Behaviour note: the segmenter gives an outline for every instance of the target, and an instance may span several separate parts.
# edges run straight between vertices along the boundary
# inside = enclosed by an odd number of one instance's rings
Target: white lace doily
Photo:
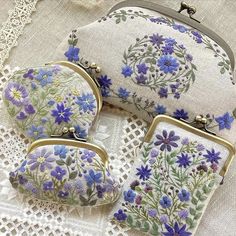
[[[22,34],[25,25],[31,22],[31,18],[30,17],[33,11],[36,11],[35,6],[38,0],[14,0],[15,4],[13,9],[9,11],[9,16],[6,22],[3,23],[0,30],[0,69],[2,68],[4,61],[8,58],[10,50],[15,46],[17,45],[17,41],[18,37]]]

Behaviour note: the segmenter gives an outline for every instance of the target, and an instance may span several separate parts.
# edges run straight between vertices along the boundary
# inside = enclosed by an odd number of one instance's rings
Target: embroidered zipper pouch
[[[201,218],[210,199],[226,172],[235,152],[234,147],[227,141],[205,132],[173,118],[164,115],[160,115],[155,118],[146,136],[128,180],[123,189],[123,192],[111,216],[112,221],[123,226],[153,235],[173,236],[178,235],[183,236],[194,235]]]
[[[222,38],[196,21],[172,10],[153,3],[135,0],[123,2],[114,7],[109,14],[90,24],[77,29],[64,39],[57,49],[55,55],[56,60],[66,59],[75,63],[82,63],[87,60],[97,62],[102,68],[102,72],[97,79],[100,84],[104,101],[132,112],[150,122],[158,114],[167,114],[179,118],[192,120],[198,114],[207,115],[209,122],[208,126],[221,136],[233,141],[236,130],[235,115],[235,108],[236,92],[233,80],[234,57],[232,51]]]
[[[30,68],[16,71],[10,79],[3,91],[3,100],[7,110],[15,125],[30,139],[35,140],[48,137],[52,134],[60,134],[64,127],[75,127],[78,135],[84,139],[87,135],[88,131],[94,121],[100,110],[102,105],[102,100],[100,91],[94,80],[90,77],[84,69],[76,65],[66,61],[62,61],[35,68]]]
[[[119,185],[111,175],[108,169],[108,155],[104,149],[96,145],[76,140],[59,138],[52,138],[50,139],[41,139],[33,142],[25,159],[21,164],[21,166],[11,173],[9,179],[13,187],[26,196],[31,196],[43,200],[56,202],[62,204],[77,206],[97,206],[111,203],[117,200],[120,193]]]

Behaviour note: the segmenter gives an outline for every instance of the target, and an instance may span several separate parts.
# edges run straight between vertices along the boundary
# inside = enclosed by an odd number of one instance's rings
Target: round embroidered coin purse
[[[53,64],[46,65],[41,67],[26,69],[16,71],[7,84],[3,92],[3,100],[9,114],[18,128],[28,137],[33,140],[49,137],[52,134],[61,134],[63,127],[75,127],[77,134],[83,138],[87,136],[88,131],[99,112],[102,105],[102,99],[97,84],[82,67],[65,61],[60,61]],[[98,67],[93,63],[89,68],[97,71]]]
[[[108,168],[108,155],[104,149],[94,144],[88,143],[84,140],[79,139],[75,132],[74,128],[69,129],[65,128],[64,133],[72,131],[77,140],[73,139],[54,138],[46,139],[41,139],[33,142],[29,149],[26,159],[22,163],[20,167],[13,172],[10,173],[10,181],[13,187],[26,196],[32,196],[42,200],[52,201],[58,203],[76,206],[97,206],[112,203],[118,199],[120,191],[119,185],[110,174]]]

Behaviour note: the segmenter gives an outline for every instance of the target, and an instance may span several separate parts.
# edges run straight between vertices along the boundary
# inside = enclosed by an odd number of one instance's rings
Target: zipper
[[[112,12],[121,8],[126,7],[139,7],[144,8],[161,13],[162,14],[180,21],[194,28],[208,36],[210,38],[223,48],[224,50],[227,54],[230,60],[232,69],[233,71],[235,67],[235,61],[233,52],[229,45],[225,42],[226,41],[213,31],[200,23],[194,19],[181,14],[181,13],[174,10],[170,8],[165,7],[155,3],[141,0],[126,0],[115,5],[109,10],[108,15]]]

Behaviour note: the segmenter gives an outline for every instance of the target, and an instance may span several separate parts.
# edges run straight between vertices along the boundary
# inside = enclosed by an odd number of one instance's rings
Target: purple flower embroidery
[[[161,56],[158,60],[158,67],[159,65],[161,72],[162,70],[165,74],[169,73],[173,73],[175,70],[176,72],[179,66],[179,64],[177,60],[177,59],[169,55],[165,55]]]
[[[29,69],[23,76],[25,78],[33,79],[34,77],[34,73],[33,75],[34,71],[33,69]]]
[[[181,156],[177,156],[178,160],[175,162],[179,164],[179,167],[183,167],[185,168],[191,164],[190,157],[189,158],[188,154],[181,153]]]
[[[101,75],[98,79],[98,81],[101,87],[106,88],[110,88],[110,87],[112,84],[110,77],[109,79],[107,75]]]
[[[143,164],[140,168],[135,168],[139,171],[135,174],[138,176],[139,176],[139,178],[145,181],[146,180],[148,180],[151,175],[151,168],[150,170],[147,164],[144,168]]]
[[[52,170],[51,172],[51,176],[55,177],[57,180],[61,181],[64,175],[66,175],[66,170],[62,169],[60,166],[56,166],[55,170]]]
[[[23,105],[26,101],[27,96],[28,98],[28,93],[25,88],[21,85],[17,83],[9,83],[5,91],[5,98],[13,103],[14,105],[19,106]]]
[[[30,114],[30,115],[35,113],[35,111],[34,107],[30,104],[29,104],[25,106],[25,112],[29,114]]]
[[[59,190],[58,196],[59,198],[63,198],[64,199],[68,197],[69,195],[69,193],[68,192],[60,191]]]
[[[182,219],[186,219],[188,216],[189,215],[188,210],[182,210],[178,212],[179,217]]]
[[[166,149],[166,150],[170,152],[171,151],[171,147],[178,147],[178,144],[174,142],[180,139],[180,137],[175,135],[175,132],[173,131],[170,132],[168,136],[168,134],[166,130],[164,130],[163,129],[162,136],[158,134],[156,135],[157,141],[153,144],[157,146],[161,145],[160,146],[160,150],[163,151]]]
[[[154,217],[153,218],[157,216],[157,210],[155,209],[150,209],[148,210],[148,214],[150,217]]]
[[[137,64],[138,73],[146,74],[148,69],[148,68],[145,63],[143,63],[138,65]]]
[[[53,154],[50,152],[46,152],[48,151],[44,148],[40,150],[36,150],[34,153],[30,153],[29,156],[28,166],[29,165],[31,165],[30,168],[31,171],[37,169],[35,168],[39,168],[41,172],[43,172],[47,169],[51,169],[52,167],[52,162],[56,161],[55,160],[54,158],[50,157]]]
[[[92,151],[90,151],[86,149],[85,149],[83,153],[83,155],[81,155],[81,159],[84,160],[85,160],[89,163],[92,163],[93,161],[93,159],[96,155],[96,153]]]
[[[75,61],[75,62],[79,61],[79,53],[80,49],[73,46],[69,46],[68,52],[67,50],[64,55],[67,57],[68,61],[72,61],[71,62]]]
[[[39,72],[37,76],[36,75],[36,80],[38,80],[39,81],[41,86],[43,87],[50,83],[52,83],[53,78],[52,77],[52,71],[42,70],[44,69],[39,69]]]
[[[203,155],[207,160],[207,162],[216,163],[218,164],[220,159],[221,159],[220,154],[220,152],[216,152],[212,147],[211,152],[210,150],[206,150],[207,154]]]
[[[18,169],[18,171],[23,172],[25,172],[26,168],[27,161],[25,161],[27,160],[23,161],[21,165]]]
[[[62,102],[61,104],[57,104],[57,110],[52,110],[51,116],[55,117],[55,123],[61,124],[63,121],[67,123],[69,120],[70,122],[70,117],[73,113],[71,112],[71,108],[66,108]]]
[[[160,218],[160,222],[164,224],[168,222],[169,220],[168,215],[164,214],[165,215],[161,215]]]
[[[23,120],[27,118],[27,117],[24,112],[20,112],[17,116],[16,118],[20,120]]]
[[[96,186],[97,194],[98,198],[102,198],[105,192],[106,192],[106,188],[101,186],[102,185],[98,185]]]
[[[143,196],[140,195],[136,196],[135,202],[137,205],[141,205],[142,201],[142,197]]]
[[[163,54],[172,54],[174,51],[174,49],[172,45],[164,45],[166,46],[162,47],[162,50]]]
[[[184,111],[184,109],[179,110],[178,108],[173,114],[173,116],[177,119],[182,119],[186,120],[190,117],[188,117],[188,113]]]
[[[168,89],[162,87],[162,89],[161,87],[158,93],[160,97],[161,98],[167,98],[168,96]]]
[[[43,190],[48,191],[50,191],[54,190],[54,186],[52,181],[47,181],[43,183]]]
[[[116,219],[117,220],[120,222],[125,221],[127,217],[127,215],[122,211],[124,210],[119,209],[117,213],[114,214],[114,216]]]
[[[188,236],[192,235],[191,233],[186,231],[186,225],[184,225],[181,227],[176,221],[173,228],[167,224],[165,224],[165,227],[168,232],[162,232],[162,235],[165,236]]]
[[[158,46],[159,48],[162,43],[163,45],[164,40],[163,36],[158,34],[157,32],[157,34],[153,34],[153,35],[149,37],[150,41],[152,44]]]
[[[145,84],[145,83],[147,79],[147,77],[142,74],[141,74],[137,76],[136,77],[137,83],[140,84]]]

